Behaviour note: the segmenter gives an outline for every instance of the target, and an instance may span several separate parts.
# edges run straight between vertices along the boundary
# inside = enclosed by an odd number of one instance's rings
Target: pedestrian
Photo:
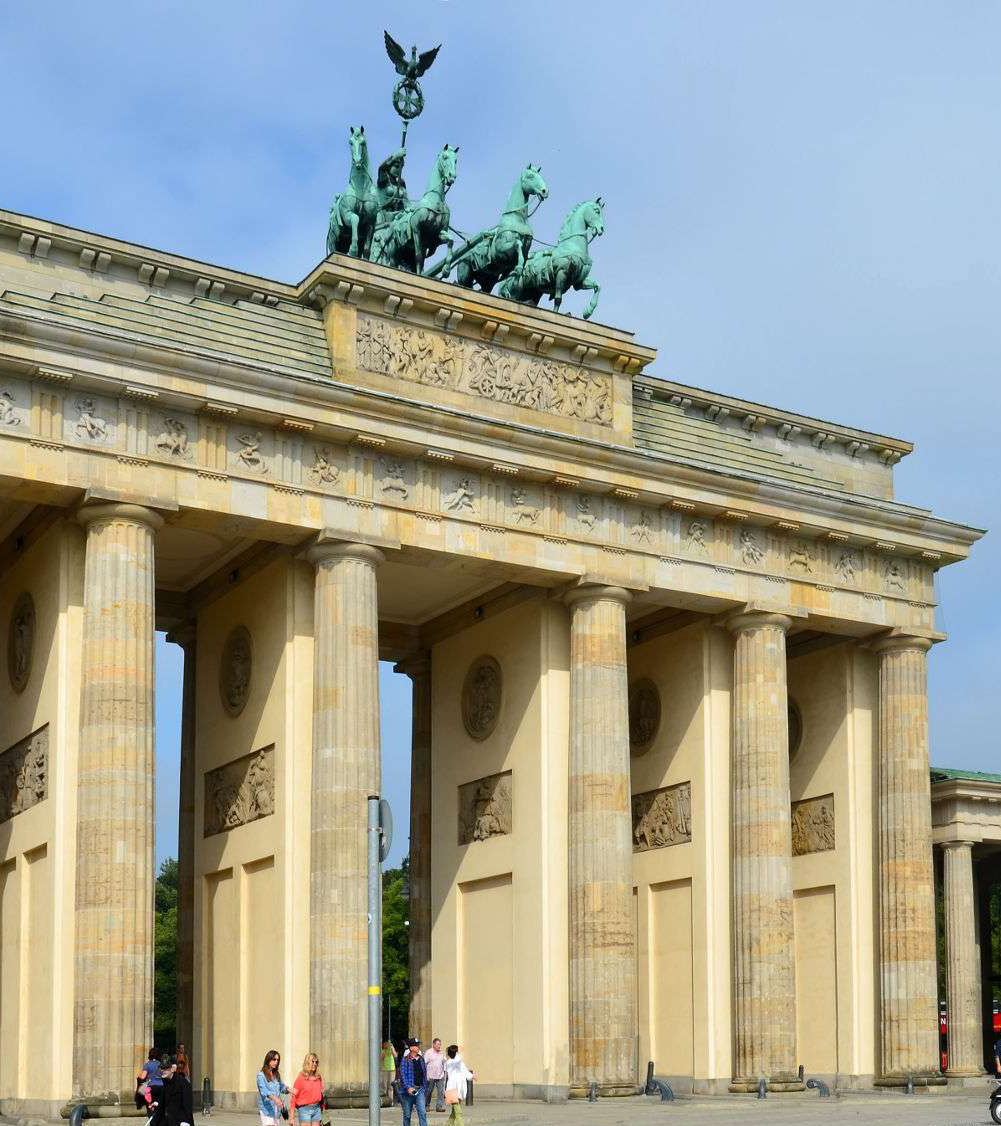
[[[292,1084],[291,1113],[292,1121],[302,1123],[317,1123],[321,1121],[323,1105],[323,1081],[319,1071],[319,1061],[316,1053],[308,1052],[304,1059],[302,1069]]]
[[[410,1126],[413,1109],[417,1109],[419,1126],[427,1126],[426,1106],[424,1093],[427,1082],[426,1067],[424,1059],[420,1051],[420,1041],[412,1037],[408,1042],[408,1049],[400,1061],[400,1084],[399,1088],[402,1110],[402,1126]]]
[[[995,1073],[998,1078],[1001,1078],[1001,1037],[999,1037],[995,1040],[994,1047],[994,1063]]]
[[[149,1049],[147,1059],[137,1077],[137,1091],[143,1095],[146,1107],[151,1109],[158,1101],[162,1090],[163,1081],[160,1062],[160,1056],[155,1046]]]
[[[473,1078],[473,1074],[467,1067],[461,1056],[457,1045],[453,1044],[447,1047],[445,1066],[446,1074],[445,1101],[451,1108],[448,1122],[457,1126],[465,1126],[460,1105],[467,1098],[467,1081]]]
[[[391,1040],[383,1040],[381,1055],[381,1068],[383,1079],[382,1093],[385,1097],[390,1094],[397,1067],[397,1052]]]
[[[445,1059],[440,1038],[434,1038],[431,1046],[424,1054],[427,1077],[427,1086],[425,1092],[426,1110],[431,1111],[431,1094],[435,1093],[435,1102],[434,1111],[438,1113],[444,1113],[445,1109],[443,1101],[445,1082]]]
[[[282,1082],[279,1069],[280,1061],[280,1052],[271,1049],[266,1055],[261,1069],[256,1078],[258,1093],[258,1107],[261,1126],[275,1126],[284,1119],[288,1119],[288,1113],[281,1096],[289,1092],[289,1088]]]
[[[160,1122],[168,1126],[193,1126],[193,1109],[191,1085],[186,1075],[180,1070],[176,1055],[165,1057],[162,1067],[162,1093],[158,1116]]]

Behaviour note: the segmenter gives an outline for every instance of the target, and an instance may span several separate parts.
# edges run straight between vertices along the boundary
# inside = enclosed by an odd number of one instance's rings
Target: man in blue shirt
[[[402,1109],[402,1126],[410,1126],[412,1113],[416,1105],[418,1115],[419,1126],[427,1126],[427,1119],[424,1089],[427,1083],[427,1075],[425,1062],[420,1050],[420,1041],[412,1037],[408,1042],[408,1050],[400,1060],[400,1097]]]

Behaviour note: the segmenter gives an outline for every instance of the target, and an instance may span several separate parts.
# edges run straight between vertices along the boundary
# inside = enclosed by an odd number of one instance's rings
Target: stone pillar
[[[192,1061],[193,1035],[194,943],[194,863],[196,768],[196,629],[193,621],[171,632],[166,640],[181,646],[183,653],[183,673],[180,754],[178,832],[178,899],[176,988],[177,1008],[177,1042],[185,1046],[190,1070]]]
[[[310,557],[316,566],[314,616],[314,716],[311,796],[310,925],[310,1046],[320,1057],[329,1097],[338,1105],[360,1105],[367,1100],[367,797],[380,791],[380,758],[376,568],[384,556],[374,547],[355,544],[320,544],[311,549]]]
[[[924,638],[890,634],[872,645],[879,658],[878,853],[880,1007],[878,1085],[905,1085],[909,1076],[919,1083],[945,1082],[940,1073],[937,1001],[936,941],[927,714],[926,654],[932,642]]]
[[[731,617],[726,624],[735,636],[732,733],[732,823],[734,1046],[732,1091],[756,1090],[763,1076],[770,1090],[783,1091],[803,1089],[797,1074],[795,968],[791,866],[791,829],[785,639],[791,620],[782,614],[749,610]]]
[[[944,843],[944,895],[947,956],[948,1076],[975,1076],[983,1073],[982,1058],[981,1001],[980,982],[981,969],[976,933],[976,909],[973,874],[972,843],[965,840]]]
[[[154,511],[132,504],[96,504],[80,509],[79,518],[86,528],[86,544],[81,665],[82,681],[77,792],[77,835],[74,974],[73,1095],[99,1102],[131,1104],[137,1070],[150,1043],[152,1025],[154,833],[154,538],[163,521]]]
[[[581,1094],[590,1082],[597,1082],[605,1093],[633,1093],[637,1085],[636,975],[632,867],[632,850],[625,610],[631,594],[617,587],[583,586],[567,595],[571,615],[569,787],[569,821],[570,1091]]]
[[[408,935],[411,997],[408,1028],[410,1035],[418,1037],[423,1044],[429,1044],[432,1033],[431,973],[431,664],[428,654],[398,663],[396,669],[412,679],[412,732],[409,878],[409,920]]]

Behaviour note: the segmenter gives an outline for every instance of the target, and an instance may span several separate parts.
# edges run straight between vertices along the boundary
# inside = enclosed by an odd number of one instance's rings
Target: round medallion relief
[[[798,705],[790,698],[787,705],[788,726],[788,746],[790,758],[797,752],[802,742],[803,732],[803,724],[801,712]]]
[[[250,633],[243,625],[235,627],[230,633],[223,648],[220,664],[219,684],[222,703],[229,716],[236,717],[242,712],[248,701],[252,670],[252,645]]]
[[[461,699],[461,708],[463,723],[468,734],[476,740],[486,739],[494,729],[499,718],[502,696],[502,675],[499,663],[492,656],[482,655],[474,661],[467,672],[463,685]]]
[[[8,641],[8,669],[9,679],[14,691],[20,693],[26,686],[31,670],[35,629],[35,609],[31,594],[25,590],[18,598],[14,606],[9,624]]]
[[[652,743],[659,728],[661,717],[661,703],[659,690],[652,680],[645,678],[632,683],[629,692],[629,734],[631,750],[635,754],[643,753]]]

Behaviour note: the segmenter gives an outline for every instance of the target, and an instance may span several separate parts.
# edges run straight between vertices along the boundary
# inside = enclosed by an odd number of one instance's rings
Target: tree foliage
[[[159,1048],[172,1051],[176,1045],[178,896],[178,864],[176,858],[168,858],[163,861],[155,883],[154,956],[154,1043]]]
[[[389,1035],[395,1042],[407,1036],[410,995],[408,918],[409,914],[408,858],[404,858],[402,867],[383,871],[383,993],[386,1000],[384,1011],[384,1030],[390,1014]]]

